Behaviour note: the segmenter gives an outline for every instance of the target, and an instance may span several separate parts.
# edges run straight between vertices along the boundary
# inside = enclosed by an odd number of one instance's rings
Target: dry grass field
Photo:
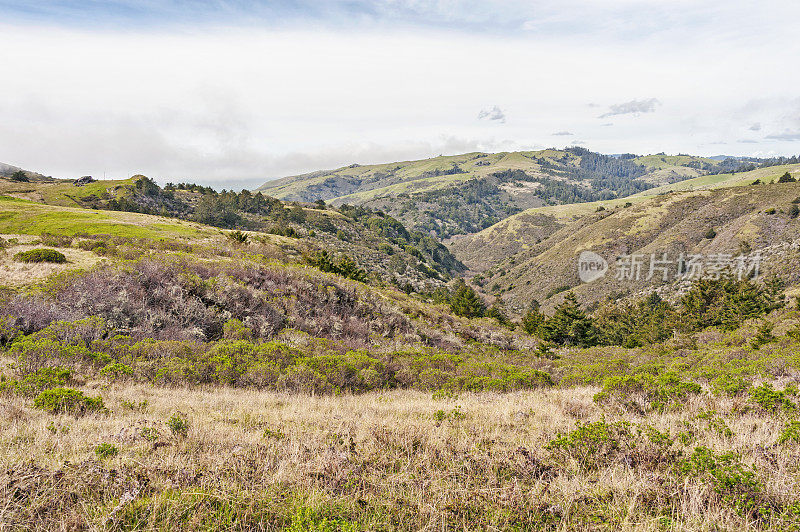
[[[660,412],[642,416],[593,402],[597,388],[585,387],[506,393],[433,394],[410,390],[324,397],[224,388],[190,389],[118,384],[97,387],[90,382],[84,389],[88,395],[101,395],[109,412],[78,417],[33,409],[27,400],[5,395],[0,402],[0,527],[4,530],[159,530],[174,529],[263,530],[728,530],[797,529],[800,508],[797,497],[799,460],[797,441],[779,443],[786,419],[746,408],[747,399],[698,396]]]

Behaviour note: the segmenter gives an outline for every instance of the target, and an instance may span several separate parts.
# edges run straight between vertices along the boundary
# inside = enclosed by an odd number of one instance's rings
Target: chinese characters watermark
[[[744,278],[759,278],[762,258],[760,253],[736,256],[724,253],[706,254],[688,254],[682,253],[671,256],[666,252],[659,253],[623,255],[616,258],[613,273],[615,279],[621,281],[658,281],[665,282],[676,280],[718,279],[725,276],[732,276],[740,280]],[[602,256],[590,251],[585,251],[580,254],[578,262],[578,271],[581,281],[588,283],[605,276],[609,269],[608,263]]]

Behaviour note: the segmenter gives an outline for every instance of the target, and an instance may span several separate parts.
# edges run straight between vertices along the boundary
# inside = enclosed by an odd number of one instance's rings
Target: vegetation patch
[[[66,263],[67,259],[65,255],[57,250],[45,248],[39,248],[21,252],[14,255],[15,260],[28,263],[54,263],[59,264]]]

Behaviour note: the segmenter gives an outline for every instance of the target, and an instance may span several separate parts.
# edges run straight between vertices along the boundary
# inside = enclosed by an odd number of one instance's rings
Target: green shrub
[[[133,370],[130,366],[123,364],[114,362],[106,365],[100,370],[100,374],[112,380],[117,380],[121,378],[129,377],[133,375]]]
[[[108,443],[101,443],[95,447],[94,451],[97,456],[102,459],[111,458],[119,454],[119,449],[115,445]]]
[[[0,394],[8,394],[16,392],[18,388],[18,383],[15,379],[7,377],[0,373]]]
[[[53,249],[42,248],[38,248],[27,251],[18,253],[13,257],[18,261],[28,263],[66,263],[67,261],[66,256],[62,253]]]
[[[245,244],[248,239],[248,235],[238,230],[230,233],[227,233],[227,237],[235,243],[240,244]]]
[[[763,409],[773,413],[790,412],[796,410],[796,406],[786,395],[784,391],[775,391],[770,383],[765,383],[760,386],[752,388],[749,393],[752,401],[759,405]]]
[[[57,366],[51,367],[43,367],[25,376],[18,384],[18,390],[21,394],[29,396],[34,396],[47,389],[53,388],[62,387],[69,382],[71,375],[71,370]]]
[[[772,333],[774,325],[769,322],[764,322],[759,327],[755,336],[751,339],[749,344],[752,349],[757,350],[762,346],[776,340],[776,337]]]
[[[64,413],[72,414],[77,416],[92,412],[102,412],[106,410],[100,396],[94,398],[85,396],[82,392],[71,388],[58,387],[41,392],[34,400],[34,407],[44,410],[53,414]]]
[[[120,403],[121,407],[126,410],[145,412],[147,408],[148,404],[148,400],[142,400],[138,402],[131,401],[127,400],[122,400]]]
[[[160,437],[159,433],[157,429],[153,427],[142,427],[140,433],[141,436],[146,440],[150,442],[155,442]]]
[[[668,372],[657,376],[647,373],[610,377],[605,380],[602,390],[593,399],[599,403],[617,403],[625,409],[633,410],[639,413],[645,413],[651,411],[662,411],[668,406],[683,402],[688,396],[701,393],[702,387],[695,383],[681,380],[676,373]]]
[[[252,340],[254,336],[253,330],[243,324],[244,323],[237,319],[228,319],[223,326],[223,338],[231,340]]]
[[[179,412],[175,412],[165,423],[175,437],[185,438],[188,434],[189,428],[189,422],[187,417],[183,414]]]
[[[712,389],[715,396],[727,395],[728,396],[737,396],[747,392],[751,385],[752,384],[741,377],[725,374],[715,379],[712,384]]]
[[[800,443],[800,421],[793,420],[787,423],[778,439],[777,443],[782,444],[791,442],[792,443]]]
[[[709,483],[725,503],[737,510],[740,514],[755,518],[762,517],[770,512],[771,508],[762,492],[762,486],[758,479],[754,470],[741,463],[738,455],[734,453],[716,454],[709,448],[700,446],[696,448],[689,458],[680,463],[679,470],[687,476],[701,479],[705,483]]]
[[[621,455],[629,454],[635,445],[630,424],[626,422],[607,423],[605,420],[583,424],[578,421],[575,429],[566,434],[559,433],[557,437],[545,444],[545,449],[551,452],[556,460],[563,463],[570,459],[575,460],[579,468],[585,470],[591,470],[611,463]]]

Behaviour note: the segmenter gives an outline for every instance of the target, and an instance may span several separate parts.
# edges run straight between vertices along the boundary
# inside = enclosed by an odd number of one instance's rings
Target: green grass
[[[0,234],[27,234],[38,235],[45,233],[73,236],[77,234],[108,234],[114,236],[138,238],[197,237],[212,233],[210,229],[203,229],[194,224],[178,223],[164,218],[133,213],[109,211],[94,211],[84,209],[47,205],[0,195]]]

